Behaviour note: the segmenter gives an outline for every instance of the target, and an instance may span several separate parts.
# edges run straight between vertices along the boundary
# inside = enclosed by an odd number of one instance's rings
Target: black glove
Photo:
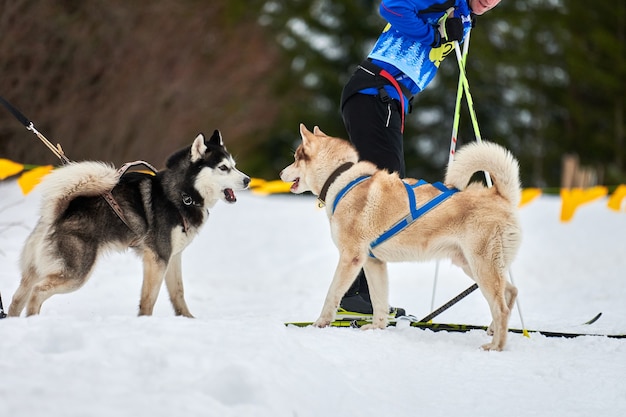
[[[445,29],[442,35],[442,43],[450,42],[455,41],[460,41],[463,39],[464,31],[464,27],[461,18],[455,17],[445,19]]]

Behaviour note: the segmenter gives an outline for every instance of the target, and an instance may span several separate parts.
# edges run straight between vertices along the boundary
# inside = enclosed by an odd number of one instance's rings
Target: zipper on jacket
[[[389,102],[388,104],[388,114],[386,123],[386,127],[389,127],[391,115],[391,106]]]

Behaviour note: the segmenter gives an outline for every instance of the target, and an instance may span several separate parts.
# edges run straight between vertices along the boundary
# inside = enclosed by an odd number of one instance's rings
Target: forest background
[[[229,150],[237,157],[238,167],[254,177],[274,179],[289,162],[299,140],[297,124],[318,125],[330,135],[347,137],[338,108],[342,85],[366,55],[385,23],[378,13],[379,0],[187,0],[183,1],[67,0],[48,1],[0,0],[0,94],[27,115],[47,138],[62,145],[70,160],[97,159],[120,164],[141,158],[161,168],[168,154],[190,143],[198,132],[221,130]],[[612,185],[625,183],[626,2],[590,2],[555,0],[506,0],[478,20],[472,33],[467,72],[482,137],[506,145],[520,160],[524,187],[559,187],[563,155],[577,155],[582,165],[592,168],[597,183]],[[415,100],[413,113],[406,119],[405,144],[408,176],[440,181],[447,163],[459,70],[453,54],[443,61],[435,81]],[[0,111],[0,157],[30,164],[58,164],[58,160],[5,110]],[[466,106],[462,109],[460,143],[475,140]]]

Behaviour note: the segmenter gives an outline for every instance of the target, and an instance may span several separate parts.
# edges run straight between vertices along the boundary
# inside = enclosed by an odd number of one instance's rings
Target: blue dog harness
[[[440,182],[430,184],[442,192],[417,208],[415,195],[413,189],[429,183],[421,179],[416,184],[410,185],[403,181],[407,194],[409,202],[410,213],[392,226],[370,244],[369,256],[375,259],[372,250],[394,236],[399,233],[422,216],[440,204],[454,194],[459,191],[457,188],[449,188]],[[361,176],[347,184],[337,195],[333,203],[332,210],[333,215],[340,200],[353,188],[372,176]]]

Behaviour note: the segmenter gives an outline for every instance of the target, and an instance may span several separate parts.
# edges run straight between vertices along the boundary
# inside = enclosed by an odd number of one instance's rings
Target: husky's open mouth
[[[290,188],[291,193],[292,192],[295,192],[297,189],[299,184],[300,178],[301,177],[297,177],[293,182]]]
[[[224,192],[225,200],[230,203],[233,203],[237,201],[234,191],[230,188],[226,188],[223,192]]]

